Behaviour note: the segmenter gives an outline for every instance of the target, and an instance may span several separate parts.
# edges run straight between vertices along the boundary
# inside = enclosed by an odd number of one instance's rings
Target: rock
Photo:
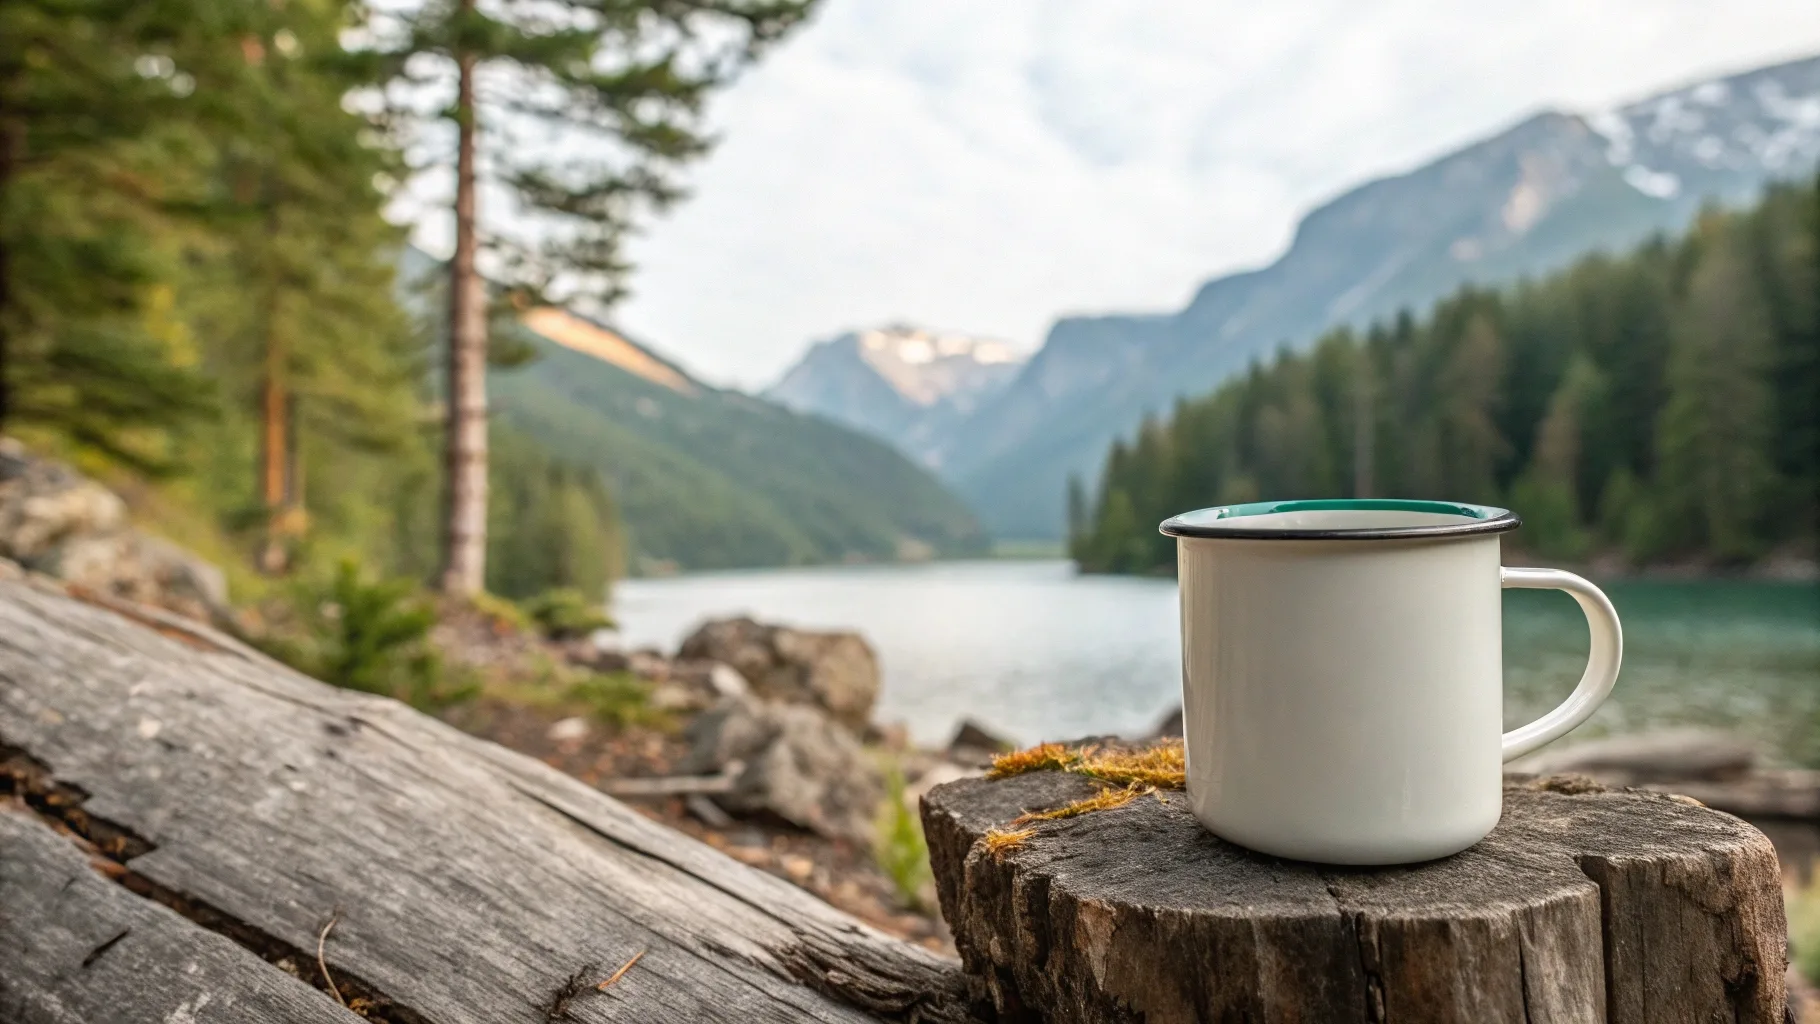
[[[1755,749],[1742,738],[1720,731],[1696,728],[1681,728],[1612,737],[1543,752],[1512,764],[1510,769],[1541,774],[1586,774],[1608,784],[1625,785],[1687,781],[1721,782],[1738,780],[1750,775],[1757,761]]]
[[[1183,708],[1178,704],[1160,719],[1150,733],[1148,738],[1155,739],[1177,738],[1183,736]]]
[[[903,752],[911,749],[911,738],[907,724],[900,722],[880,723],[870,723],[862,735],[862,740],[866,745],[879,747],[892,752]]]
[[[724,808],[740,813],[766,812],[824,836],[870,845],[875,813],[884,792],[878,772],[852,734],[814,706],[760,701],[750,696],[730,696],[695,718],[684,731],[691,748],[676,767],[684,775],[714,775],[736,760],[744,763],[730,794],[715,798]]]
[[[738,671],[722,662],[690,659],[669,663],[664,679],[652,690],[651,703],[661,710],[692,712],[705,710],[724,698],[746,696],[750,691],[747,681]]]
[[[631,663],[629,656],[617,647],[603,646],[591,638],[581,638],[564,642],[561,647],[564,660],[572,665],[603,674],[629,671]]]
[[[958,764],[981,768],[989,766],[994,757],[1015,748],[1011,742],[991,732],[972,719],[963,719],[945,750],[948,759]]]
[[[670,661],[660,652],[654,649],[644,648],[626,654],[626,669],[641,678],[659,682],[668,678],[670,671]]]
[[[547,736],[551,741],[561,744],[577,743],[586,738],[591,730],[589,722],[583,717],[566,717],[555,722],[547,729]]]
[[[57,462],[32,457],[15,441],[0,438],[0,555],[25,567],[115,597],[165,608],[201,620],[225,620],[228,594],[225,577],[218,567],[167,541],[130,529],[125,503],[110,490]]]
[[[707,622],[681,644],[677,657],[723,661],[739,671],[757,695],[772,700],[815,705],[855,732],[865,729],[880,686],[877,657],[864,639],[854,632],[819,632],[762,624],[747,617]]]
[[[941,761],[932,765],[920,775],[906,783],[904,790],[904,802],[907,810],[920,817],[920,808],[923,797],[937,786],[967,778],[979,777],[984,774],[983,767],[968,767],[948,761]]]
[[[949,744],[949,749],[964,748],[1002,753],[1014,749],[1014,743],[992,732],[971,718],[962,720]]]

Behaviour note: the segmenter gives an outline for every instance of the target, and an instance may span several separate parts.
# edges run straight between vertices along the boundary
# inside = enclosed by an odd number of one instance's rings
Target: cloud
[[[1005,338],[1032,349],[1059,313],[1174,309],[1209,275],[1272,259],[1306,209],[1369,177],[1405,170],[1546,107],[1591,110],[1704,76],[1820,50],[1820,4],[1741,0],[1723,4],[1665,0],[1533,0],[1471,4],[1313,0],[1275,4],[1141,0],[830,0],[812,25],[714,102],[710,118],[724,141],[692,174],[693,197],[634,241],[633,297],[615,315],[622,326],[711,379],[758,387],[775,379],[812,339],[896,319]]]

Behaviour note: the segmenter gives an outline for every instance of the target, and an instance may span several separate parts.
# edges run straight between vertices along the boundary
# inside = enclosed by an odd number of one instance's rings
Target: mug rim
[[[1313,499],[1253,502],[1200,509],[1171,517],[1158,526],[1162,534],[1178,538],[1284,540],[1355,540],[1408,539],[1498,534],[1517,528],[1522,522],[1512,510],[1460,502],[1382,498],[1357,498],[1353,499]],[[1347,529],[1270,529],[1227,524],[1233,520],[1274,513],[1299,511],[1406,511],[1462,517],[1465,521],[1456,523]]]

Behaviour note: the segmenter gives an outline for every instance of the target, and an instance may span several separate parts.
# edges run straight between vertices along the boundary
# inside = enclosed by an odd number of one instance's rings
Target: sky
[[[627,250],[638,268],[614,322],[710,382],[756,389],[772,384],[810,343],[850,329],[899,321],[996,338],[1033,351],[1058,315],[1176,309],[1210,276],[1268,262],[1285,248],[1300,214],[1367,179],[1408,170],[1548,107],[1586,113],[1701,78],[1820,52],[1820,4],[1780,0],[1486,0],[1472,4],[1407,0],[1288,0],[1267,4],[1205,0],[827,0],[814,21],[713,101],[708,116],[719,146],[686,175],[692,198],[648,224]],[[428,249],[445,249],[446,226],[428,217],[417,234]]]

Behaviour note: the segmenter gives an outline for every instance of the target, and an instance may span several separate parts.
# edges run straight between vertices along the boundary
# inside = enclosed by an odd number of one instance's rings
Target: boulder
[[[815,706],[760,701],[746,694],[726,697],[691,721],[684,734],[691,747],[676,768],[685,775],[718,775],[735,761],[741,763],[730,793],[715,798],[720,805],[737,813],[768,813],[821,835],[870,845],[875,814],[885,791],[878,772],[854,736]]]
[[[945,750],[947,758],[957,764],[983,768],[989,765],[996,756],[1014,749],[1014,743],[993,733],[972,719],[963,719]]]
[[[626,655],[625,670],[641,678],[656,682],[661,682],[667,679],[671,668],[670,660],[659,651],[653,648],[640,648]]]
[[[119,534],[127,528],[126,505],[116,494],[59,463],[30,457],[19,444],[9,440],[0,443],[0,555],[34,568],[43,560],[54,555],[63,542],[81,537]]]
[[[751,690],[743,676],[729,665],[717,661],[686,659],[669,663],[664,676],[652,690],[651,701],[654,706],[665,711],[696,712],[710,708],[724,698],[746,696]]]
[[[704,659],[728,663],[746,679],[755,695],[771,700],[816,706],[855,732],[865,729],[880,686],[878,659],[870,646],[858,633],[810,631],[759,623],[749,618],[709,621],[684,641],[677,655],[682,659]]]
[[[1160,718],[1149,735],[1149,739],[1158,739],[1177,738],[1183,736],[1184,724],[1182,706],[1178,704]]]
[[[31,457],[16,441],[0,438],[0,555],[30,569],[116,597],[161,607],[202,620],[223,618],[228,599],[225,576],[217,566],[167,541],[138,532],[128,526],[126,504],[111,491],[60,463]]]

